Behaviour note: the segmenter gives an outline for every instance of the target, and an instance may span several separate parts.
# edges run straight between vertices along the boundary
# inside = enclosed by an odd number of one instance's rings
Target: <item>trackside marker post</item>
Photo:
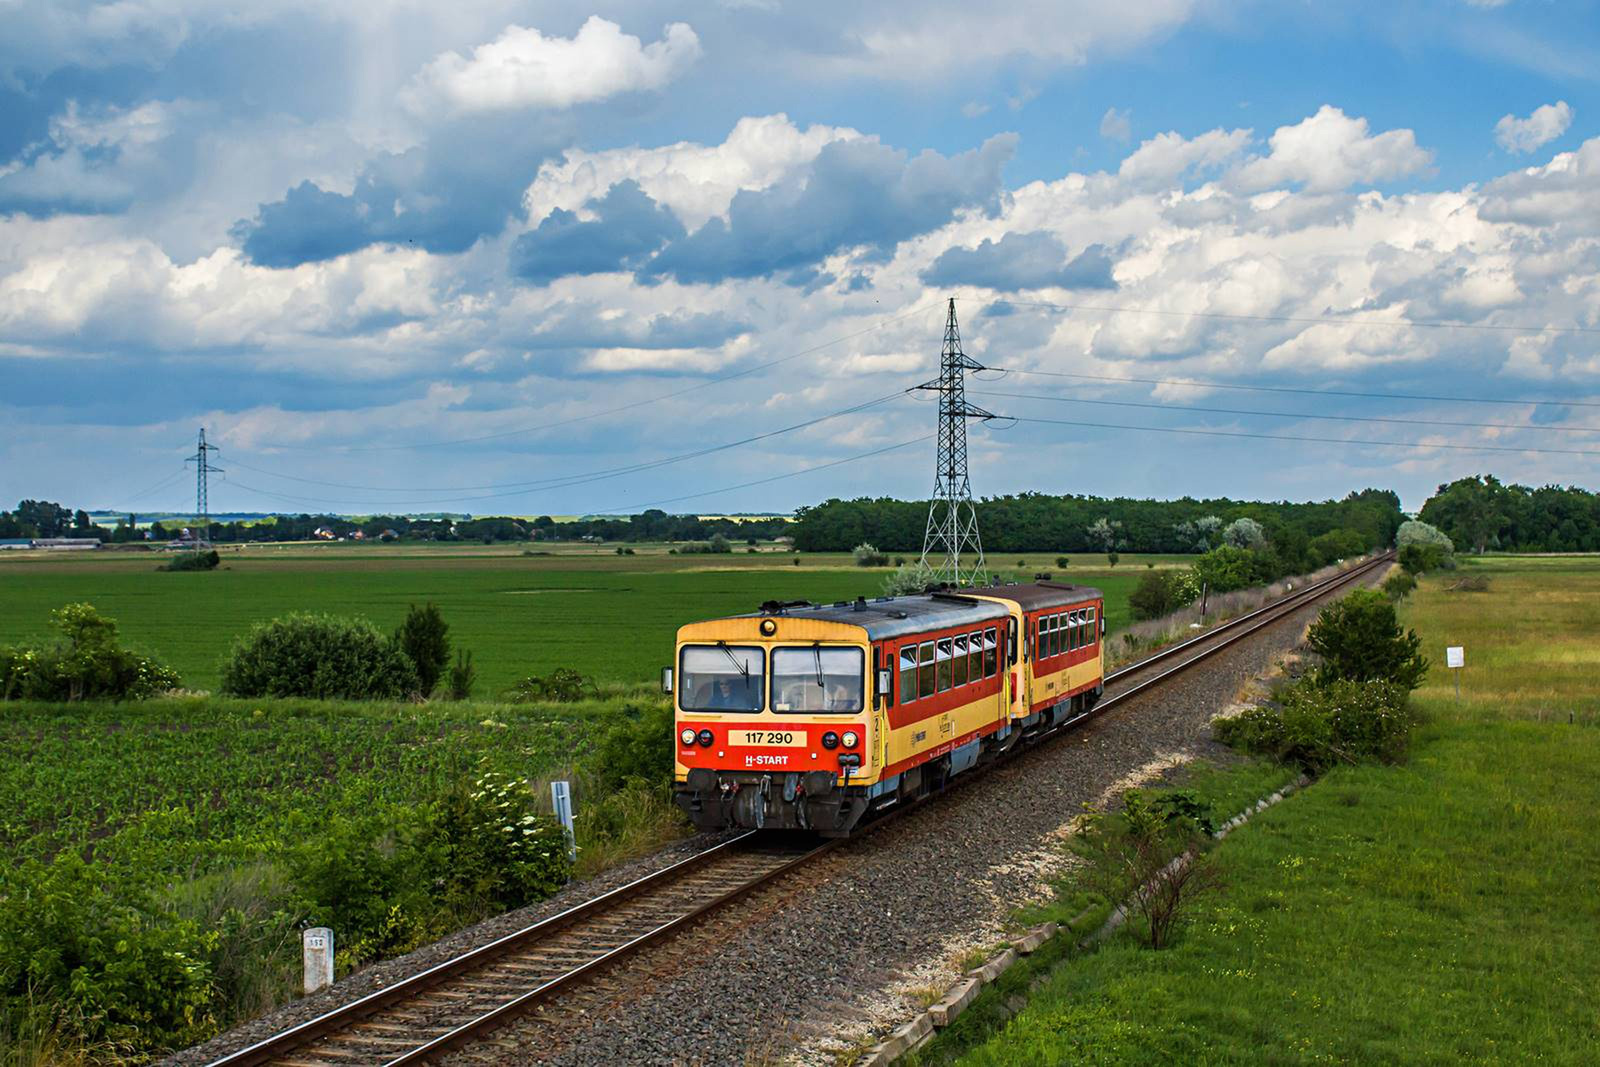
[[[333,931],[326,926],[304,929],[302,936],[304,968],[304,991],[309,995],[333,983],[334,973]]]
[[[1460,700],[1460,672],[1464,665],[1464,646],[1447,646],[1446,653],[1446,660],[1447,666],[1451,671],[1454,679],[1456,699]]]
[[[551,784],[552,805],[555,815],[563,827],[568,845],[569,859],[575,863],[576,857],[575,834],[570,788],[568,781],[556,781]]]

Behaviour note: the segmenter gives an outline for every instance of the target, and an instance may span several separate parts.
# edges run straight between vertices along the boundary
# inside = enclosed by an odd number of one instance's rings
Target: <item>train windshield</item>
[[[679,687],[679,706],[684,711],[732,711],[757,712],[762,709],[765,686],[765,661],[763,649],[753,646],[704,645],[683,647],[680,654]]]
[[[817,646],[775,648],[772,658],[772,709],[780,713],[852,713],[863,709],[863,654],[860,648],[825,647]]]

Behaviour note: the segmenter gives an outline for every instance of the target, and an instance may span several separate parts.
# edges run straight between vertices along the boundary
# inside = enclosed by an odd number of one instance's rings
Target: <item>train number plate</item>
[[[742,730],[733,732],[731,743],[738,746],[751,747],[804,747],[806,740],[804,732],[781,730]]]

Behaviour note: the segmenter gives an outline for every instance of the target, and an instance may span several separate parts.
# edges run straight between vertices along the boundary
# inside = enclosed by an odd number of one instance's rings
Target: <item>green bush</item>
[[[557,668],[545,676],[531,675],[521,680],[503,695],[505,699],[514,703],[547,702],[571,703],[589,697],[598,696],[598,690],[592,679],[571,668]]]
[[[394,635],[395,642],[413,663],[418,679],[418,690],[424,697],[432,694],[450,659],[449,628],[437,606],[430,602],[420,608],[412,604],[405,619]]]
[[[1408,571],[1402,570],[1389,575],[1382,584],[1382,590],[1392,600],[1398,601],[1413,592],[1417,585],[1416,578]]]
[[[1179,571],[1147,569],[1141,576],[1137,585],[1129,597],[1129,603],[1134,619],[1140,621],[1158,618],[1169,614],[1188,604],[1192,598],[1185,575]]]
[[[624,707],[613,722],[599,738],[592,761],[595,788],[608,793],[619,789],[632,780],[655,786],[664,786],[671,781],[675,762],[673,713],[670,705],[664,703],[645,707],[630,704]]]
[[[1308,645],[1322,658],[1315,677],[1322,684],[1340,680],[1393,682],[1408,691],[1418,687],[1428,668],[1428,660],[1420,654],[1421,639],[1412,631],[1401,631],[1393,605],[1383,593],[1369,590],[1358,590],[1322,609],[1307,635]]]
[[[1405,572],[1416,575],[1445,567],[1446,553],[1435,545],[1414,543],[1401,546],[1397,554],[1397,560]]]
[[[98,698],[141,699],[177,687],[181,682],[176,672],[158,662],[120,647],[115,620],[100,615],[90,603],[75,603],[52,612],[51,625],[62,637],[56,644],[45,646],[13,646],[0,648],[0,698],[75,701]]]
[[[0,870],[0,1001],[21,1002],[29,999],[52,1005],[61,1026],[88,1043],[147,1049],[184,1047],[214,1033],[212,978],[204,961],[207,938],[195,923],[156,920],[146,901],[128,902],[142,893],[107,887],[102,873],[68,849],[49,863],[29,861]]]
[[[418,679],[414,665],[397,644],[364,619],[297,613],[261,623],[236,641],[221,670],[221,689],[224,694],[244,697],[281,696],[335,699],[399,699],[418,691]]]
[[[452,666],[448,676],[447,687],[449,699],[459,701],[470,699],[477,679],[477,673],[473,665],[471,651],[458,651],[456,661]]]
[[[169,572],[204,571],[216,569],[220,563],[218,551],[214,550],[182,552],[158,569]]]
[[[888,556],[869,543],[864,543],[856,545],[852,553],[856,565],[862,567],[879,567],[888,565]]]
[[[1316,774],[1337,763],[1354,763],[1372,759],[1393,762],[1403,758],[1411,730],[1416,724],[1405,687],[1389,682],[1359,682],[1342,680],[1319,686],[1303,680],[1280,694],[1278,704],[1254,707],[1235,717],[1217,721],[1214,728],[1218,740],[1240,750],[1293,764]]]
[[[564,885],[572,873],[564,830],[537,810],[537,797],[527,780],[490,773],[450,791],[439,802],[419,808],[392,807],[357,818],[338,818],[320,827],[301,827],[302,842],[287,855],[290,876],[310,922],[334,928],[336,953],[342,968],[412,949],[440,936],[459,925],[548,897]]]

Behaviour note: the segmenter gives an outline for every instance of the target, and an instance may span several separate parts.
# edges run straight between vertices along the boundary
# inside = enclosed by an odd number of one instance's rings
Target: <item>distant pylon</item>
[[[963,373],[985,369],[981,364],[962,353],[953,297],[949,301],[939,378],[917,388],[939,392],[939,423],[936,480],[928,516],[921,562],[933,581],[957,586],[982,584],[988,580],[968,474],[966,423],[968,419],[989,420],[995,415],[965,402]],[[971,552],[975,562],[963,569],[962,552]]]
[[[207,443],[203,426],[199,431],[196,455],[186,458],[186,462],[195,462],[197,466],[196,501],[196,527],[193,537],[196,551],[209,544],[209,517],[207,491],[207,473],[221,473],[223,469],[210,465],[209,454],[220,451],[218,447]]]

